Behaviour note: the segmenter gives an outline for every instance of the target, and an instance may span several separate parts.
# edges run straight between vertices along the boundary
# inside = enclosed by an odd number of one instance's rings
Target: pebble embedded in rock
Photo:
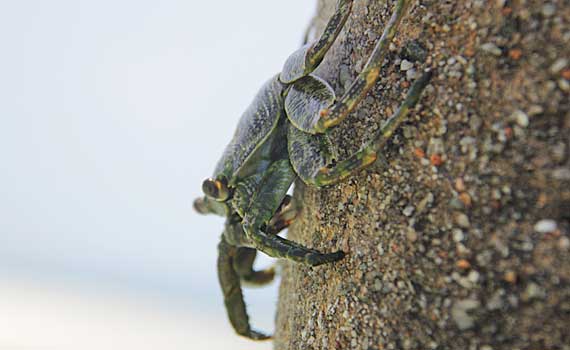
[[[455,221],[457,225],[463,228],[469,228],[470,226],[470,222],[468,216],[463,213],[457,213],[455,217]]]
[[[475,320],[468,312],[481,306],[479,301],[475,299],[464,299],[456,302],[453,306],[451,310],[451,315],[457,326],[461,330],[466,330],[471,328],[474,326]]]
[[[406,71],[412,68],[414,65],[413,63],[409,61],[404,59],[400,64],[400,70],[402,71]]]
[[[408,217],[412,215],[415,209],[413,206],[408,206],[403,210],[403,214]]]
[[[511,117],[519,126],[523,127],[527,127],[529,124],[529,119],[527,114],[520,110],[516,110],[511,116]]]
[[[555,231],[557,229],[557,225],[556,221],[548,219],[544,219],[539,221],[534,225],[534,230],[539,233],[547,233]]]

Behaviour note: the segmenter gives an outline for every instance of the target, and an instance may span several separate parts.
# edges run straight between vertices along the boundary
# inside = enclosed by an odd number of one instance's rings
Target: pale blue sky
[[[157,298],[176,308],[186,308],[197,314],[207,313],[220,323],[226,323],[215,273],[216,245],[223,222],[218,218],[197,216],[191,209],[192,200],[199,195],[201,181],[211,173],[241,114],[264,81],[277,72],[288,55],[299,46],[303,32],[315,8],[315,1],[299,0],[277,1],[211,1],[172,0],[150,1],[20,0],[0,3],[0,274],[0,282],[10,285],[11,281],[30,280],[39,285],[58,285],[76,292],[120,291],[128,296]],[[272,326],[276,288],[248,292],[254,320],[265,329]]]

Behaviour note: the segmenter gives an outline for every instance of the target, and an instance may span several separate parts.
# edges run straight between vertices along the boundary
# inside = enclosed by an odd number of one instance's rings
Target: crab
[[[239,121],[235,134],[218,162],[212,177],[202,183],[203,196],[194,201],[195,210],[202,214],[216,214],[227,218],[218,248],[218,276],[230,322],[237,334],[256,340],[270,339],[269,335],[256,331],[250,326],[241,288],[242,282],[263,286],[273,279],[275,272],[272,268],[257,271],[252,268],[258,250],[274,258],[282,258],[312,266],[335,262],[346,256],[342,250],[324,253],[280,237],[278,233],[290,225],[297,215],[298,207],[287,193],[297,178],[306,185],[321,187],[336,183],[376,161],[377,154],[415,105],[430,79],[430,71],[425,72],[411,87],[402,104],[377,131],[373,138],[347,159],[337,160],[327,132],[345,119],[377,82],[388,48],[411,1],[398,0],[393,13],[365,66],[342,96],[338,100],[330,85],[313,73],[341,31],[351,11],[353,0],[339,0],[335,12],[329,20],[322,35],[314,42],[306,44],[289,56],[280,72],[265,83]]]

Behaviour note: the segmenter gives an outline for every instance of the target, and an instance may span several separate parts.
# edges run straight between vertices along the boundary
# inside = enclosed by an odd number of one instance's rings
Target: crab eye
[[[229,196],[229,191],[226,184],[220,180],[216,180],[209,178],[204,181],[202,185],[202,189],[205,195],[209,197],[218,201],[225,201]]]

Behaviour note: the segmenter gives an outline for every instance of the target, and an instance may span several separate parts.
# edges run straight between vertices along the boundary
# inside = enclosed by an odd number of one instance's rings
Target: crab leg
[[[300,263],[302,263],[313,266],[317,266],[323,264],[340,260],[345,256],[344,252],[340,251],[332,253],[321,253],[315,250],[310,249],[293,242],[277,236],[270,235],[258,230],[250,234],[250,236],[255,243],[257,248],[271,257],[280,258],[285,258]]]
[[[268,226],[266,224],[271,221],[286,196],[286,192],[296,177],[296,175],[288,159],[283,159],[274,162],[268,170],[256,193],[251,206],[243,219],[243,228],[247,236],[253,243],[255,248],[272,257],[280,258],[284,258],[314,266],[342,259],[344,256],[344,252],[338,252],[327,254],[323,254],[315,250],[304,247],[296,243],[275,235],[265,232],[260,228]]]
[[[351,11],[353,0],[340,0],[338,4],[335,12],[329,20],[323,32],[318,40],[311,47],[308,52],[306,57],[309,67],[316,68],[332,45],[336,39],[346,22]]]
[[[264,231],[270,234],[277,234],[281,231],[288,227],[295,219],[298,213],[298,209],[295,205],[293,201],[291,196],[286,195],[281,204],[278,210],[271,219],[267,225]]]
[[[270,283],[273,279],[275,275],[275,271],[273,267],[262,270],[254,270],[253,267],[257,251],[251,248],[241,247],[236,250],[236,255],[234,259],[234,268],[241,280],[252,285],[261,286]]]
[[[219,282],[221,286],[224,297],[224,301],[230,322],[237,333],[243,336],[256,340],[261,340],[270,339],[270,336],[251,329],[249,322],[249,317],[247,313],[240,284],[240,279],[235,269],[235,259],[238,247],[230,246],[223,238],[218,247],[218,260],[217,265]]]
[[[320,118],[315,127],[316,131],[322,133],[329,128],[338,125],[356,106],[365,96],[378,80],[383,61],[386,55],[390,43],[394,37],[398,26],[404,16],[411,1],[407,0],[398,0],[393,15],[387,24],[381,37],[375,47],[363,70],[353,82],[339,101],[338,101],[329,108],[322,109],[320,112]]]
[[[287,60],[283,68],[280,78],[281,82],[286,83],[290,83],[307,75],[315,69],[320,63],[336,39],[346,22],[351,11],[353,0],[339,0],[337,7],[335,12],[329,20],[323,32],[318,40],[311,44],[306,44],[291,55]],[[306,34],[308,35],[311,26]]]
[[[429,82],[432,72],[427,72],[413,84],[404,101],[398,109],[383,125],[372,140],[366,144],[360,151],[354,154],[347,159],[337,163],[333,168],[325,167],[320,169],[310,183],[317,186],[325,186],[339,181],[347,177],[375,161],[377,157],[377,153],[407,116],[409,110],[413,108],[419,99],[422,92]]]

